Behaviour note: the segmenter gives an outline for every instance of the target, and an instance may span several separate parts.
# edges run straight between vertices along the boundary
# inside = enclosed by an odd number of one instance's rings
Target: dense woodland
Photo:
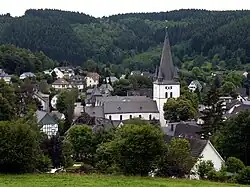
[[[152,71],[159,62],[161,48],[165,33],[165,27],[169,28],[168,30],[172,46],[174,61],[178,67],[190,70],[196,66],[211,70],[240,69],[246,68],[249,69],[250,57],[250,11],[226,11],[184,10],[155,13],[139,13],[118,15],[100,18],[96,18],[80,13],[55,10],[27,10],[24,16],[15,18],[11,17],[9,14],[0,16],[0,44],[12,44],[18,47],[28,49],[34,52],[42,52],[52,59],[57,61],[64,65],[72,64],[82,66],[89,70],[105,65],[111,69],[114,73],[127,70],[137,70]],[[124,68],[119,68],[121,63]]]

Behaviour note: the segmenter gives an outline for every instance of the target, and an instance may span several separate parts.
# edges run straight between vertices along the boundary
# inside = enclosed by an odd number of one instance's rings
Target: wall
[[[54,70],[53,70],[57,76],[57,78],[63,78],[64,76],[64,75],[58,68],[54,68]]]
[[[65,89],[72,88],[72,86],[70,85],[52,85],[53,88],[58,89]]]
[[[157,120],[159,120],[159,113],[123,113],[124,114],[105,114],[105,118],[108,119],[110,119],[109,116],[112,116],[111,120],[120,120],[120,115],[122,115],[122,120],[126,120],[130,119],[130,114],[132,117],[133,118],[139,118],[139,115],[141,115],[141,118],[146,120],[150,120],[149,117],[150,114],[152,115],[152,119],[155,118]]]
[[[160,113],[160,120],[161,126],[166,126],[166,120],[164,118],[164,113],[163,109],[164,105],[170,97],[170,93],[172,92],[172,96],[173,98],[177,98],[180,97],[180,85],[161,85],[154,83],[153,92],[153,100],[155,100],[157,104],[158,109]],[[168,98],[166,98],[166,91],[168,94]]]
[[[43,125],[43,126],[41,130],[41,131],[47,134],[48,136],[49,137],[50,137],[57,134],[58,130],[58,124],[50,124],[46,125]]]
[[[98,85],[99,81],[98,80],[96,81],[92,80],[94,79],[90,77],[86,77],[86,85],[87,87],[91,87],[97,85]]]

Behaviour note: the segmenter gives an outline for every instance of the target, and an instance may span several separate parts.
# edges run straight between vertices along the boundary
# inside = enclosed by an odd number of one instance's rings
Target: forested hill
[[[124,68],[144,70],[153,70],[155,65],[159,63],[161,44],[163,42],[165,31],[165,27],[168,27],[175,63],[180,68],[184,68],[191,69],[195,66],[203,66],[217,70],[226,69],[243,69],[250,61],[250,11],[227,11],[185,10],[155,13],[144,13],[124,14],[100,18],[96,18],[80,13],[55,10],[27,10],[24,16],[16,18],[6,15],[0,16],[0,44],[13,44],[18,47],[30,49],[32,51],[43,51],[46,55],[59,62],[66,61],[74,65],[83,65],[91,67],[94,64],[122,64]]]

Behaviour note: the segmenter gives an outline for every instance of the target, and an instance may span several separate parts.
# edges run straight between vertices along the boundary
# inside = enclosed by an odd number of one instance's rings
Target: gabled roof
[[[237,93],[244,98],[244,97],[248,97],[247,93],[247,89],[245,88],[236,88],[236,93]]]
[[[25,72],[21,74],[20,77],[35,77],[35,74],[31,72]]]
[[[69,85],[69,84],[65,79],[59,78],[61,79],[58,79],[51,84],[53,85]]]
[[[204,149],[209,142],[208,140],[192,139],[184,138],[189,141],[191,150],[191,154],[192,156],[197,158],[200,157]],[[165,142],[168,143],[174,138],[180,138],[178,137],[177,137],[165,135],[164,138]]]
[[[90,72],[86,74],[88,75],[85,77],[90,77],[91,78],[95,81],[98,81],[100,77],[100,75],[98,73],[94,72]]]
[[[41,125],[51,124],[55,124],[57,123],[54,118],[49,115],[49,113],[42,111],[37,110],[36,112],[37,122],[38,123],[43,124]]]

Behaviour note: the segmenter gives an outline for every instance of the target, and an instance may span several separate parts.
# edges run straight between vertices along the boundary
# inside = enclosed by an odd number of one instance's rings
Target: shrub
[[[242,161],[241,160],[234,157],[229,157],[226,162],[226,170],[231,173],[237,173],[243,169],[245,167]]]
[[[245,167],[243,170],[240,171],[238,177],[237,175],[236,179],[239,184],[250,184],[250,166]]]
[[[201,161],[198,166],[198,172],[199,176],[203,179],[208,177],[207,176],[209,172],[214,170],[214,163],[213,165],[212,161],[208,160],[210,161]]]
[[[217,171],[213,169],[214,170],[209,171],[207,175],[207,179],[212,181],[219,182],[223,182],[227,181],[228,177],[227,179],[226,172],[222,171]]]

